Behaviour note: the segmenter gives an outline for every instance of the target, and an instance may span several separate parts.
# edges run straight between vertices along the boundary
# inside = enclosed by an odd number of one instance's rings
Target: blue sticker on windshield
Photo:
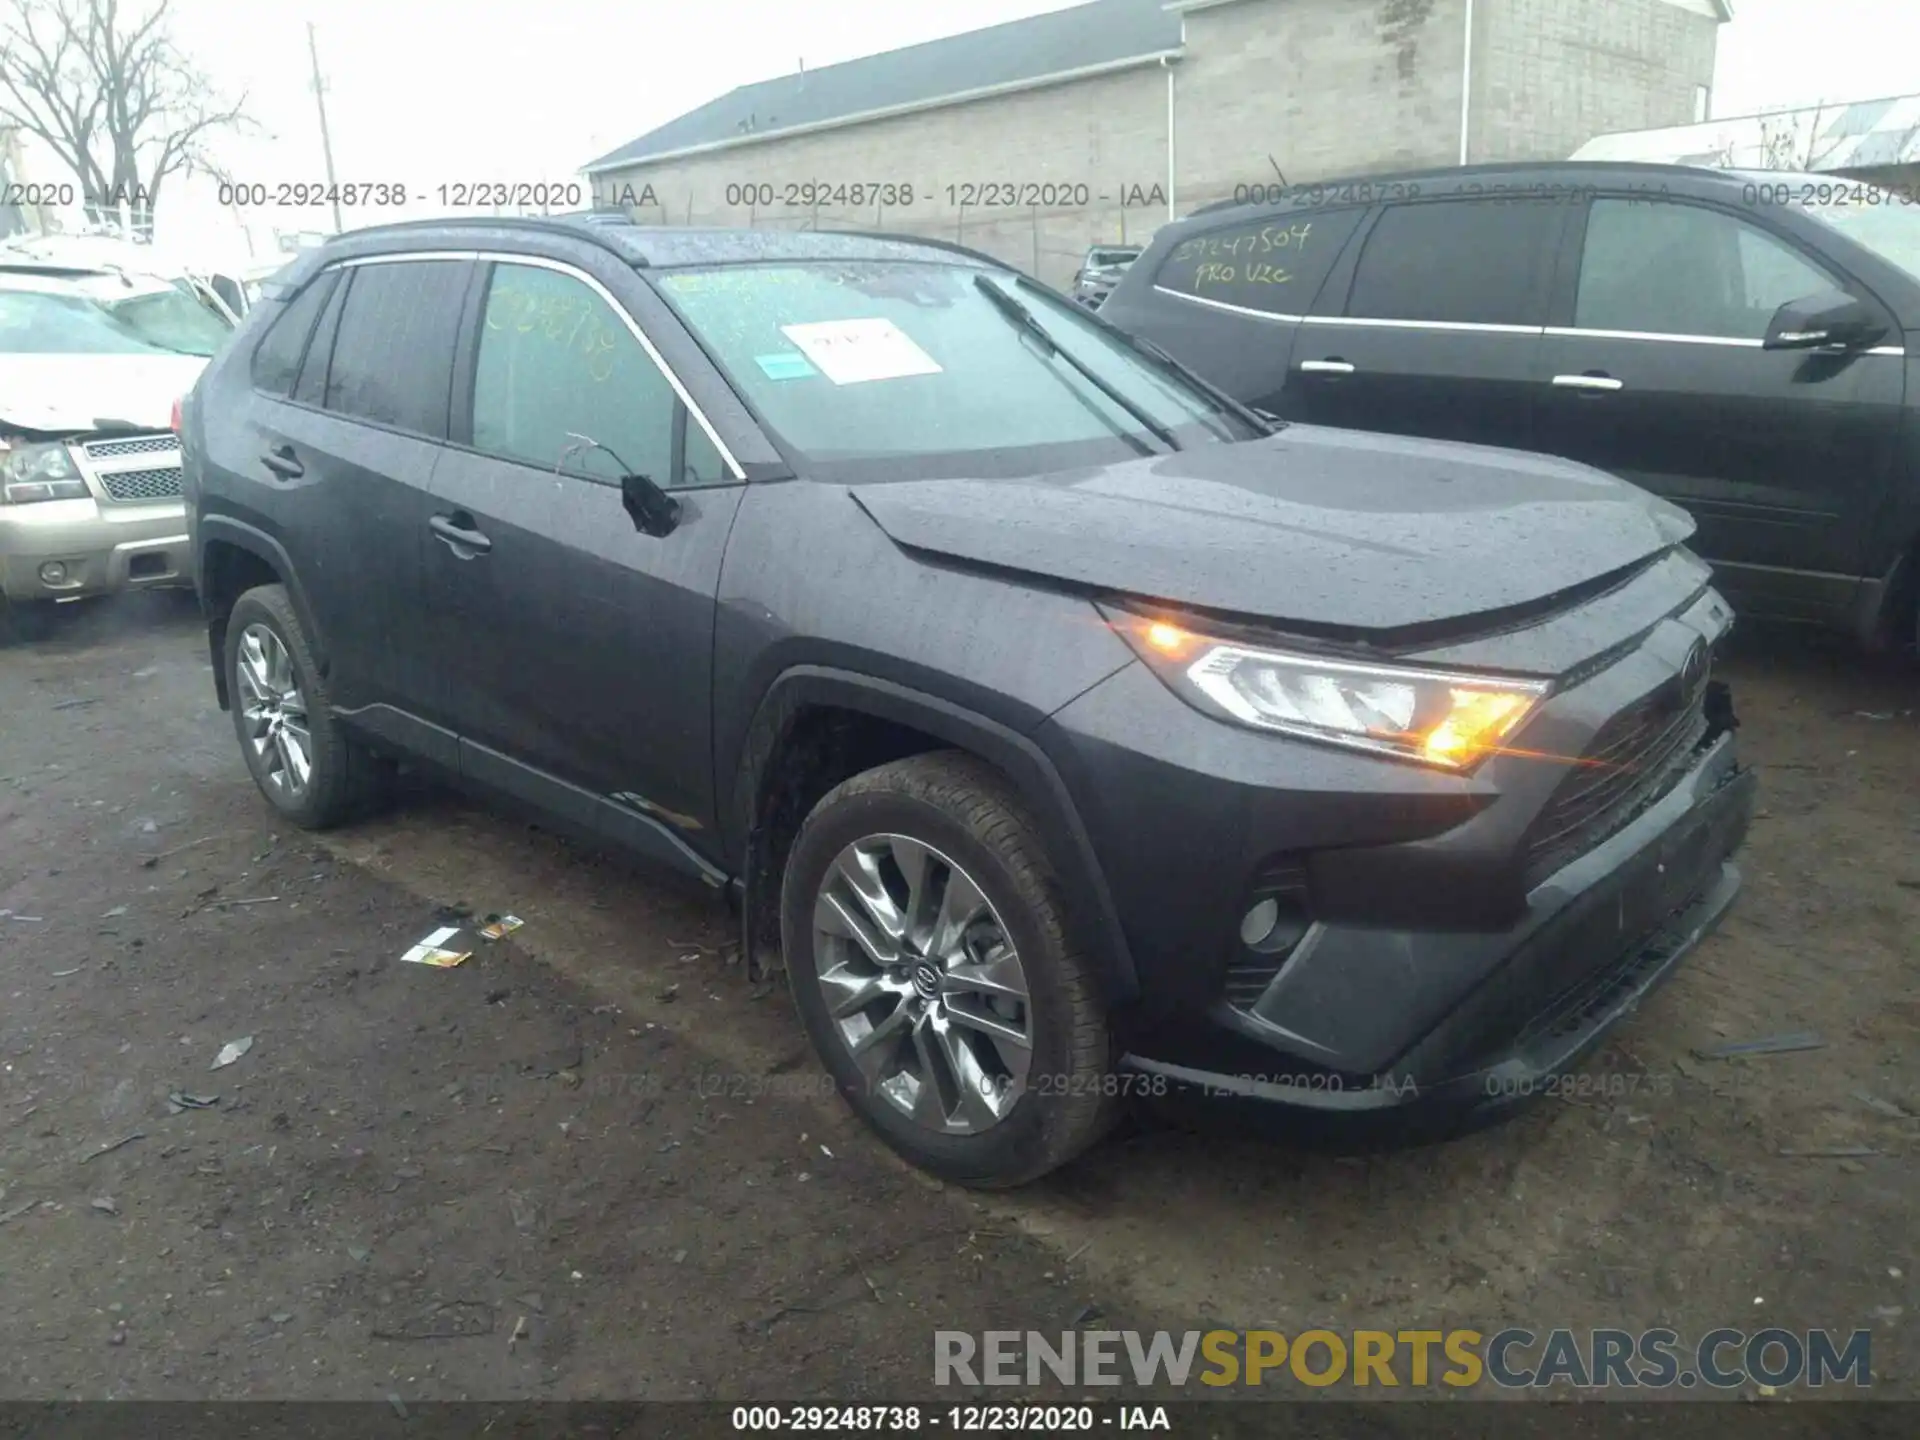
[[[784,380],[808,377],[818,373],[805,356],[797,352],[782,352],[768,355],[755,356],[755,362],[769,379]]]

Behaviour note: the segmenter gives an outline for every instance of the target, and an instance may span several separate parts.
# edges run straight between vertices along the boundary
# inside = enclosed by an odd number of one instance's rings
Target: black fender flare
[[[1107,881],[1073,797],[1050,758],[1033,739],[1004,724],[942,698],[856,672],[802,664],[781,673],[765,690],[745,737],[735,775],[732,806],[735,852],[744,854],[745,910],[750,931],[756,880],[757,831],[753,828],[767,763],[797,714],[812,706],[833,706],[911,727],[984,758],[1008,775],[1033,813],[1061,882],[1071,921],[1088,946],[1107,1003],[1122,1004],[1139,996],[1138,976]],[[751,958],[752,934],[745,936]]]
[[[255,555],[273,570],[286,590],[323,676],[330,669],[325,637],[319,628],[291,560],[283,546],[267,532],[229,515],[200,516],[195,529],[193,561],[194,581],[208,625],[208,645],[221,710],[229,709],[224,652],[225,616],[213,614],[206,579],[205,554],[210,543],[217,541]]]

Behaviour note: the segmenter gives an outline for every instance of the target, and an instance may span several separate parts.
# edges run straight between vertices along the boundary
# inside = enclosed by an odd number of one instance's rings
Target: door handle
[[[1554,387],[1596,392],[1616,392],[1624,389],[1624,382],[1614,377],[1596,373],[1555,375],[1551,381]]]
[[[304,467],[297,457],[291,445],[282,445],[265,451],[260,458],[263,464],[271,471],[282,479],[293,479],[304,475]]]
[[[1351,363],[1335,358],[1320,360],[1308,360],[1300,362],[1298,368],[1302,373],[1337,375],[1352,375],[1356,367]]]
[[[463,559],[490,553],[491,541],[485,534],[473,527],[472,517],[461,511],[452,515],[435,515],[428,520],[428,527],[432,533]]]

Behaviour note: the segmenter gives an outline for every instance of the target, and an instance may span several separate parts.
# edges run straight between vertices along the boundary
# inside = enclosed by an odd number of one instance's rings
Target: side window
[[[1749,339],[1761,339],[1779,305],[1835,286],[1835,281],[1782,242],[1738,217],[1702,207],[1671,202],[1596,200],[1589,213],[1574,322],[1579,328]]]
[[[469,267],[465,262],[449,260],[412,260],[353,265],[333,347],[323,404],[330,411],[435,438],[445,438],[453,356]]]
[[[574,276],[538,267],[501,263],[492,269],[479,337],[473,396],[473,445],[481,451],[548,470],[560,469],[611,482],[625,473],[640,473],[664,487],[717,483],[729,480],[718,453],[624,320],[596,291]]]
[[[1552,262],[1564,208],[1547,199],[1518,197],[1511,199],[1409,203],[1387,207],[1368,236],[1355,273],[1345,314],[1355,317],[1416,321],[1534,326],[1545,324],[1547,301],[1545,278]]]
[[[284,396],[291,392],[314,325],[338,278],[336,272],[324,272],[278,310],[254,350],[251,367],[251,379],[254,386],[267,393]]]
[[[1154,276],[1154,284],[1174,292],[1266,312],[1297,315],[1305,313],[1365,211],[1351,210],[1303,211],[1208,231],[1177,242]]]
[[[315,327],[290,398],[297,403],[319,407],[324,399],[330,361],[346,296],[350,286],[350,272],[336,270],[331,273],[335,280],[325,306]]]

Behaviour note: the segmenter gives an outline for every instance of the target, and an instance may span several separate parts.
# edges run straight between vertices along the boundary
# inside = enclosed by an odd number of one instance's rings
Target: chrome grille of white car
[[[107,501],[119,503],[148,503],[180,499],[184,493],[180,438],[168,432],[120,436],[79,442],[76,459],[83,474],[94,483]]]

